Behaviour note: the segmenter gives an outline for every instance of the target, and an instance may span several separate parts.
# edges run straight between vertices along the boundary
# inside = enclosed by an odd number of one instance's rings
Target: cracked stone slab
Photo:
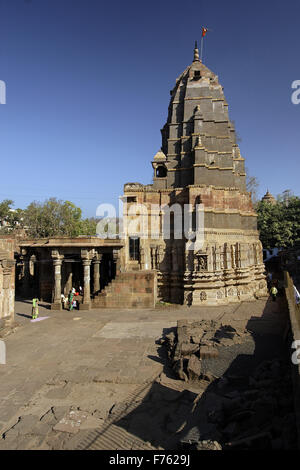
[[[78,432],[81,428],[81,425],[85,430],[88,427],[98,427],[100,420],[90,416],[87,412],[78,410],[72,410],[63,417],[53,428],[54,431],[58,431],[63,432],[74,434]]]
[[[152,338],[159,339],[162,335],[167,333],[169,329],[176,327],[176,321],[162,321],[158,322],[130,322],[126,323],[122,322],[112,322],[108,323],[92,336],[98,338],[113,339],[124,339],[140,337],[141,338]]]
[[[71,390],[71,386],[72,385],[68,384],[61,387],[59,387],[59,386],[49,390],[45,396],[48,398],[57,398],[62,399],[66,397],[70,394]]]

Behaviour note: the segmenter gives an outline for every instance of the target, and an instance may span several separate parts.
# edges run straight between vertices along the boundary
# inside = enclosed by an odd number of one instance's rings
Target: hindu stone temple
[[[79,303],[82,309],[109,307],[154,307],[157,299],[174,303],[184,303],[188,305],[212,305],[251,299],[267,294],[261,245],[257,229],[257,216],[252,206],[251,195],[246,189],[245,163],[238,146],[234,127],[228,116],[228,106],[217,76],[200,61],[197,47],[195,45],[193,61],[178,78],[171,92],[167,121],[162,130],[162,144],[152,161],[154,175],[152,184],[128,183],[124,186],[123,228],[117,236],[110,238],[100,237],[54,238],[33,240],[25,239],[18,243],[16,270],[16,294],[28,298],[36,296],[43,301],[50,302],[53,309],[62,309],[61,295],[67,295],[71,288],[84,288]],[[5,262],[4,274],[8,273],[8,266]]]
[[[199,59],[199,53],[196,43],[193,61],[178,78],[171,92],[167,121],[161,131],[163,144],[151,162],[154,171],[153,184],[127,183],[124,187],[124,221],[128,229],[135,218],[142,220],[143,229],[126,230],[124,260],[126,271],[141,270],[157,270],[158,282],[158,299],[191,305],[212,305],[251,299],[267,294],[261,245],[257,229],[257,216],[253,208],[250,194],[246,189],[245,161],[240,152],[233,123],[229,120],[228,107],[218,76],[206,67]],[[193,229],[197,207],[202,207],[204,221],[203,226],[203,243],[191,245],[192,240],[186,235],[179,237],[174,227],[174,218],[171,212],[170,231],[167,238],[163,229],[165,213],[174,205],[182,209],[186,204],[190,209]],[[154,214],[157,221],[156,230],[150,229],[149,221]],[[131,211],[133,205],[146,208],[146,212]]]

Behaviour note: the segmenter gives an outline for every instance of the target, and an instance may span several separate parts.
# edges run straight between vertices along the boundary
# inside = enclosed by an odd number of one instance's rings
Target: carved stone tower
[[[132,204],[141,205],[139,233],[128,233],[126,240],[125,264],[127,269],[158,269],[159,296],[162,300],[191,304],[217,304],[250,299],[266,294],[262,249],[257,230],[257,216],[253,209],[250,193],[246,191],[246,178],[244,161],[236,141],[235,129],[228,116],[228,106],[217,76],[199,60],[199,53],[196,45],[194,51],[194,60],[177,79],[171,94],[167,121],[162,130],[162,148],[154,157],[152,163],[154,174],[152,185],[142,185],[138,183],[129,183],[124,186],[125,199],[124,222],[133,222],[134,215],[130,215]],[[202,242],[192,244],[183,228],[179,237],[172,216],[179,208],[183,210],[176,220],[184,220],[184,209],[188,207],[193,231],[199,206],[203,212]],[[171,209],[169,236],[163,228],[166,214]]]

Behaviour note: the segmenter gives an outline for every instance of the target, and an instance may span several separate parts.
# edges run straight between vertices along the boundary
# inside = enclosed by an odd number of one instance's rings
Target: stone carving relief
[[[200,272],[207,271],[207,255],[199,254],[201,253],[196,253],[195,257],[196,265],[196,271]]]
[[[158,251],[158,263],[162,263],[164,259],[164,250],[162,246],[159,246]]]
[[[124,191],[134,190],[139,189],[140,189],[144,186],[140,183],[126,183],[124,186]]]
[[[161,246],[151,246],[150,250],[151,262],[151,269],[157,269],[161,268],[160,263],[163,263],[164,259],[164,248]]]
[[[184,303],[187,305],[192,305],[193,296],[192,292],[185,292],[184,295]]]
[[[202,301],[206,301],[207,299],[207,295],[205,291],[201,291],[200,294],[200,300]]]

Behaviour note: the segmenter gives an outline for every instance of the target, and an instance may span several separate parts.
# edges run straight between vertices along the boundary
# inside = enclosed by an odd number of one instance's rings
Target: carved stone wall
[[[14,321],[14,313],[15,291],[15,272],[14,249],[15,242],[13,239],[5,238],[0,238],[0,329],[12,325]]]

